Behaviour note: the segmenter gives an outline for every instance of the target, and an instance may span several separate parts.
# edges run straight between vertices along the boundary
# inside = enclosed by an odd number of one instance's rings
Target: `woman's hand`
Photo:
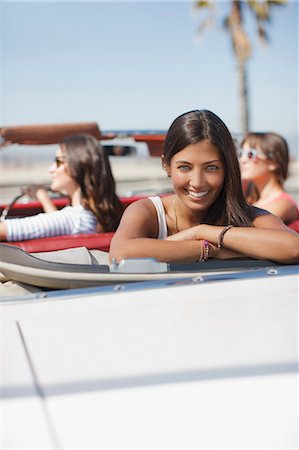
[[[48,190],[47,186],[43,185],[35,184],[30,184],[32,185],[24,186],[22,189],[22,193],[30,197],[30,198],[37,199],[37,192],[40,191],[46,191]]]
[[[22,192],[32,198],[34,198],[41,203],[42,206],[45,213],[53,212],[57,210],[48,193],[49,189],[45,186],[43,185],[39,185],[34,184],[27,186],[22,189]]]
[[[175,234],[168,236],[165,240],[173,241],[192,240],[197,240],[201,239],[199,236],[199,227],[202,225],[198,225],[181,231]]]
[[[217,245],[210,243],[210,248],[209,257],[217,259],[228,259],[244,257],[244,255],[229,249],[222,247],[221,250],[218,250]],[[167,237],[165,240],[173,241],[196,240],[200,241],[201,239],[198,238],[200,224],[199,226],[195,226],[177,233],[173,235]]]
[[[213,258],[222,260],[238,258],[242,258],[246,257],[244,255],[229,249],[222,247],[221,250],[218,250],[217,246],[212,244],[210,244],[210,258]]]

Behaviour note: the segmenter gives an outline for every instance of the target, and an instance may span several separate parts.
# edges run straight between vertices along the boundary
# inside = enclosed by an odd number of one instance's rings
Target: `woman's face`
[[[74,191],[78,188],[78,184],[69,174],[67,168],[67,164],[66,164],[64,155],[61,147],[57,148],[55,160],[49,169],[52,178],[51,189],[54,191],[60,192],[69,196],[71,196]]]
[[[252,181],[268,176],[270,172],[269,168],[269,164],[273,164],[273,162],[269,161],[266,156],[257,145],[256,149],[251,147],[248,141],[245,141],[241,150],[240,149],[239,158],[242,179],[245,180],[252,180]]]
[[[222,190],[224,181],[225,173],[220,151],[211,143],[207,139],[194,144],[190,145],[174,155],[169,165],[165,166],[166,170],[172,181],[176,193],[185,206],[197,213],[207,211],[219,196]]]

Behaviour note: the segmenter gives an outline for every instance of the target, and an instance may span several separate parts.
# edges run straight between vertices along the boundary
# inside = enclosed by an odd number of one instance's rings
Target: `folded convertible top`
[[[36,125],[14,126],[0,127],[0,134],[2,145],[8,143],[28,145],[33,145],[56,144],[65,137],[73,134],[82,133],[88,133],[98,139],[105,139],[115,137],[112,135],[103,135],[100,130],[96,122],[88,122],[84,123],[51,124],[43,125]]]

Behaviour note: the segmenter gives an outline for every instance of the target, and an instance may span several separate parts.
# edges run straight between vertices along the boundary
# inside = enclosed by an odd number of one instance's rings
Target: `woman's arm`
[[[36,190],[36,194],[35,194],[37,199],[41,204],[45,213],[53,212],[57,210],[56,206],[55,206],[50,197],[46,189],[41,188]]]
[[[266,208],[269,212],[279,217],[286,223],[288,223],[298,219],[298,210],[295,204],[290,201],[286,199],[282,199],[276,201],[272,203],[268,206]]]
[[[43,208],[44,212],[49,213],[57,210],[48,193],[48,189],[42,185],[33,184],[31,185],[25,186],[22,190],[23,194],[25,194],[34,199],[38,200],[41,204]]]
[[[60,210],[48,214],[42,213],[32,216],[21,218],[15,218],[7,220],[2,224],[3,228],[3,232],[0,233],[0,237],[2,240],[15,241],[56,236],[67,234],[79,233],[81,230],[77,230],[78,218],[81,225],[85,223],[80,219],[72,207],[67,207]]]
[[[152,257],[164,262],[194,262],[199,260],[201,253],[201,240],[208,240],[211,244],[210,257],[221,259],[226,259],[238,257],[251,257],[257,259],[267,259],[284,263],[294,263],[299,262],[299,235],[286,227],[280,219],[270,214],[257,217],[254,221],[254,227],[250,228],[244,227],[235,227],[227,231],[223,240],[223,246],[222,250],[217,249],[218,240],[223,227],[202,224],[183,231],[164,240],[157,240],[158,227],[155,209],[149,200],[141,200],[130,205],[126,210],[123,216],[119,227],[112,240],[110,250],[110,259],[114,258],[118,261],[124,258],[131,258]]]
[[[199,260],[201,253],[201,243],[196,240],[192,240],[177,242],[170,242],[166,240],[157,240],[158,230],[158,225],[156,212],[154,206],[150,200],[146,199],[132,203],[126,210],[123,215],[119,226],[111,242],[110,251],[110,261],[114,258],[118,261],[124,258],[133,258],[152,257],[164,262],[193,262]]]
[[[33,192],[36,197],[41,203],[45,212],[52,212],[57,211],[57,209],[51,200],[46,190],[42,188],[39,188]],[[0,241],[6,241],[9,233],[8,234],[7,220],[6,222],[0,223]],[[10,224],[16,223],[16,219],[8,219],[10,220]],[[22,224],[17,232],[22,233],[23,231],[22,226]],[[19,239],[24,239],[24,235],[20,234]],[[21,224],[24,222],[24,218],[19,222]],[[26,235],[25,239],[29,239]],[[36,216],[30,216],[32,217],[30,218],[34,217]],[[11,239],[14,240],[18,240],[16,239]],[[15,222],[11,222],[12,220]]]
[[[0,241],[4,241],[7,240],[7,228],[5,222],[1,223],[0,224]]]
[[[240,227],[234,227],[227,231],[223,239],[223,249],[217,250],[212,248],[211,256],[216,258],[225,259],[225,250],[231,250],[243,256],[259,259],[268,259],[279,262],[286,263],[299,263],[299,235],[295,232],[291,230],[278,218],[270,213],[266,215],[262,215],[256,218],[253,223],[254,227],[250,228]],[[220,233],[224,227],[220,226],[215,226],[202,224],[183,231],[166,239],[171,240],[179,240],[194,239],[196,240],[205,239],[217,246]]]

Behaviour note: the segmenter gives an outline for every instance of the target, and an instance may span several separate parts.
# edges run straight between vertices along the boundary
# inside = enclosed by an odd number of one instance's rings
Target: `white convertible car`
[[[103,263],[104,254],[80,249],[31,255],[19,248],[1,244],[0,251],[3,296],[2,301],[2,419],[1,428],[3,449],[96,449],[227,448],[231,449],[296,448],[298,444],[298,266],[275,265],[268,261],[245,260],[178,265],[159,264],[151,260],[129,260],[111,267]],[[16,292],[12,295],[6,295],[7,285],[15,284]],[[62,262],[66,255],[81,264]]]
[[[298,449],[298,265],[279,265],[272,262],[242,259],[229,261],[210,260],[204,263],[188,264],[161,264],[151,260],[128,260],[109,266],[107,256],[111,234],[47,238],[11,244],[0,244],[1,332],[1,449],[10,449],[137,449]],[[36,213],[37,204],[28,204],[9,209],[2,208],[2,219]],[[9,141],[14,137],[8,134],[3,137]],[[46,137],[44,128],[39,139]],[[126,205],[132,199],[122,199]]]

